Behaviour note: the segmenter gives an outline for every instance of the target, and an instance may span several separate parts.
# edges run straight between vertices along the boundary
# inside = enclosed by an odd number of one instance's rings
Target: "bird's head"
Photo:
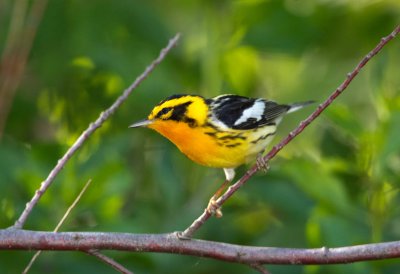
[[[130,125],[130,128],[141,127],[147,127],[156,129],[161,126],[164,127],[169,125],[173,126],[174,123],[186,123],[190,127],[194,127],[203,125],[206,122],[208,113],[208,107],[204,98],[200,96],[182,94],[180,95],[173,95],[167,98],[154,107],[146,119],[142,120]]]

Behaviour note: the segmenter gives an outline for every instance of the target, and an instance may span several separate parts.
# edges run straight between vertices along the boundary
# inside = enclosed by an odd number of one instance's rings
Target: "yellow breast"
[[[202,165],[221,168],[234,168],[256,158],[257,154],[263,151],[272,138],[275,128],[261,128],[253,130],[240,130],[220,131],[207,125],[195,127],[191,127],[186,123],[166,120],[166,121],[161,120],[153,122],[149,127],[155,130],[167,138],[172,142],[188,157],[195,162]]]

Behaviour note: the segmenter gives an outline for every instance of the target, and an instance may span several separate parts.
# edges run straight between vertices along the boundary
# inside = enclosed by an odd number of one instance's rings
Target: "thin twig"
[[[82,196],[85,192],[91,183],[91,181],[93,180],[89,179],[84,186],[81,191],[75,199],[74,201],[67,210],[60,221],[57,225],[55,229],[54,228],[54,232],[57,232],[68,216],[72,210],[76,205],[78,203]]]
[[[73,202],[66,211],[61,219],[58,223],[56,227],[53,231],[53,232],[57,232],[66,219],[69,215],[72,210],[76,205],[79,201],[84,193],[86,191],[92,180],[90,179],[89,179],[84,186],[78,195]],[[28,272],[35,261],[40,254],[41,252],[40,250],[36,252],[27,266],[22,273],[24,274],[28,273]]]
[[[217,260],[251,265],[276,264],[310,265],[317,264],[337,264],[394,258],[400,258],[400,241],[378,243],[350,246],[330,248],[325,247],[308,249],[294,248],[262,247],[237,245],[219,242],[192,239],[188,240],[180,240],[174,233],[168,234],[141,234],[101,232],[46,232],[15,229],[0,229],[0,250],[37,250],[66,251],[111,250],[138,252],[150,252],[175,254],[211,258]]]
[[[348,74],[346,79],[342,83],[326,100],[326,101],[319,105],[317,109],[306,119],[301,122],[300,123],[297,128],[292,131],[280,142],[271,149],[264,157],[265,164],[267,163],[284,147],[298,135],[313,121],[343,92],[369,60],[374,56],[390,41],[400,32],[400,26],[397,26],[391,34],[381,39],[380,43],[362,59],[352,72]],[[226,191],[216,202],[216,206],[220,206],[251,178],[259,169],[258,165],[254,165],[248,170],[244,176],[240,178],[237,182],[229,187]],[[181,237],[186,238],[191,238],[194,233],[212,216],[206,209],[203,214],[198,217],[187,229],[180,234]]]
[[[29,215],[41,197],[45,192],[68,161],[90,136],[97,129],[117,110],[128,97],[134,89],[136,89],[142,82],[166,56],[172,48],[176,46],[180,36],[180,34],[176,34],[169,42],[167,46],[163,49],[161,51],[159,55],[131,85],[123,93],[110,107],[101,113],[95,122],[91,123],[87,129],[82,133],[71,147],[66,152],[61,159],[59,159],[56,165],[51,171],[46,179],[41,184],[39,189],[37,189],[30,202],[27,203],[24,210],[14,225],[13,228],[21,229],[24,225]]]
[[[126,274],[133,274],[133,273],[120,264],[114,260],[102,254],[98,251],[93,249],[94,250],[90,250],[84,251],[84,252],[94,256],[112,267],[121,273]],[[67,210],[57,225],[53,232],[57,232],[65,221],[69,214],[79,201],[84,193],[85,193],[90,184],[92,180],[91,179],[87,181],[87,182],[74,201]],[[22,273],[24,274],[28,273],[28,272],[35,261],[42,251],[40,250],[35,253],[35,254],[25,269]]]
[[[262,266],[264,265],[258,264],[251,264],[250,266],[254,269],[258,271],[259,273],[264,274],[270,274],[270,272],[266,269]]]
[[[87,254],[97,257],[97,258],[113,267],[114,269],[123,274],[134,274],[134,273],[130,271],[123,266],[107,256],[101,253],[97,250],[92,249],[84,252],[88,253]]]

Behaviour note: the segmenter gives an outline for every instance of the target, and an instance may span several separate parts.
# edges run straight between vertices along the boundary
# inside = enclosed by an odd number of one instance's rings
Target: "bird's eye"
[[[169,113],[172,109],[173,108],[167,107],[165,108],[164,108],[158,112],[157,117],[162,118],[169,118],[167,117],[161,117],[164,116]]]

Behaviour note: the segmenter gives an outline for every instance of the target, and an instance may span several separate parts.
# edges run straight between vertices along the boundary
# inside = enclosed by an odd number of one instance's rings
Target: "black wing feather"
[[[216,106],[213,110],[217,119],[221,121],[229,127],[234,128],[235,123],[242,115],[243,111],[250,107],[254,104],[255,99],[239,96],[232,95],[228,95],[221,98],[221,103]]]
[[[266,106],[263,117],[265,119],[265,123],[269,123],[273,122],[279,117],[286,113],[290,108],[290,106],[289,105],[279,104],[275,102],[271,101],[265,101]]]
[[[217,101],[213,101],[211,105],[214,113],[215,117],[229,127],[235,129],[253,129],[270,123],[274,123],[276,119],[285,113],[290,109],[290,105],[280,105],[275,102],[257,99],[234,95],[227,95],[223,96],[219,96]],[[265,107],[263,114],[260,116],[250,116],[244,121],[238,124],[234,124],[242,117],[244,111],[251,108],[257,102],[255,101],[260,101],[264,103]]]

